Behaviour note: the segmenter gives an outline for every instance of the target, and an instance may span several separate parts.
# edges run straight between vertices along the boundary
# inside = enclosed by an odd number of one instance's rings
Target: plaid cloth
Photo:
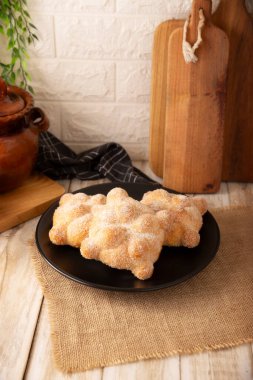
[[[106,177],[112,181],[142,183],[157,183],[133,166],[130,157],[122,146],[113,142],[102,145],[78,154],[74,152],[57,138],[49,132],[43,132],[40,135],[38,160],[37,158],[36,169],[53,179],[69,179],[76,178],[82,180],[94,180]]]

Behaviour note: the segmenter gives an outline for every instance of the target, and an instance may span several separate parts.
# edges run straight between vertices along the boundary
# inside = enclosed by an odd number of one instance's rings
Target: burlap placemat
[[[186,354],[228,347],[253,341],[253,208],[246,208],[218,211],[214,213],[221,230],[221,246],[217,255],[207,268],[193,278],[179,285],[155,292],[141,293],[110,292],[87,287],[66,279],[49,266],[41,257],[33,247],[32,256],[37,276],[42,287],[48,306],[52,337],[52,348],[56,366],[64,372],[84,371],[88,369],[150,358],[160,358],[176,354]]]

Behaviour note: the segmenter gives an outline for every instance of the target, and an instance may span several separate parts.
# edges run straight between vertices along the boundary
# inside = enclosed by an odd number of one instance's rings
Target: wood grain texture
[[[164,140],[164,135],[166,99],[167,83],[168,61],[167,57],[168,53],[168,43],[171,33],[177,28],[183,25],[184,21],[180,20],[169,20],[159,24],[155,31],[153,43],[152,64],[151,96],[150,117],[150,131],[149,154],[149,159],[150,165],[153,171],[157,176],[162,177],[163,175]]]
[[[223,350],[206,353],[200,355],[184,356],[181,357],[181,380],[200,380],[205,379],[238,380],[242,379],[245,380],[250,380],[253,378],[253,374],[251,366],[252,362],[252,354],[250,345],[243,345],[241,346],[232,348],[229,350]]]
[[[171,379],[176,380],[180,380],[180,360],[179,356],[175,356],[167,359],[153,360],[148,360],[127,364],[109,367],[104,368],[103,375],[103,380],[117,380],[121,379],[136,380],[142,379],[163,380]]]
[[[169,40],[168,53],[168,64],[170,68],[167,77],[167,98],[164,152],[164,185],[180,192],[195,193],[212,193],[217,191],[220,185],[222,165],[224,106],[225,86],[228,57],[228,39],[224,32],[210,23],[211,5],[210,0],[194,0],[191,21],[189,25],[188,40],[191,44],[196,41],[197,33],[197,25],[199,21],[198,12],[201,7],[204,11],[206,20],[202,31],[203,41],[197,51],[198,63],[185,63],[182,51],[183,29],[179,28],[173,32]]]
[[[226,181],[236,181],[253,182],[253,113],[252,109],[253,87],[253,15],[248,13],[243,0],[237,0],[233,1],[225,0],[221,0],[218,8],[212,16],[213,23],[225,31],[229,38],[229,55],[227,89],[227,95],[225,111],[224,139],[223,160],[222,179]],[[150,164],[153,171],[162,178],[164,153],[163,143],[165,123],[165,98],[161,95],[167,92],[163,88],[167,85],[163,81],[160,88],[155,82],[156,78],[153,72],[152,83],[151,120],[150,135]],[[159,66],[157,63],[153,67],[158,73],[164,69],[169,70],[167,59],[166,57]],[[158,127],[156,126],[157,134],[155,131],[155,124],[153,118],[157,121]],[[179,26],[183,25],[184,21],[178,19]],[[164,44],[164,49],[167,49],[168,39]],[[162,98],[161,104],[156,102]],[[169,20],[167,23],[174,22]]]
[[[29,242],[34,236],[34,231],[37,220],[27,222],[23,225],[11,230],[8,238],[1,238],[0,243],[0,308],[1,312],[0,325],[0,378],[4,380],[22,379],[28,358],[35,328],[37,321],[42,299],[42,293],[34,274],[29,255]]]
[[[41,174],[35,174],[25,181],[23,185],[12,191],[6,193],[0,194],[0,232],[4,231],[23,222],[33,218],[39,215],[59,196],[64,193],[64,188],[56,182]]]
[[[213,22],[228,34],[230,45],[228,69],[227,94],[225,117],[225,125],[223,162],[222,179],[228,181],[238,181],[253,182],[253,109],[252,105],[253,93],[253,20],[251,15],[247,13],[244,0],[221,0],[220,5],[213,17]]]
[[[0,234],[0,332],[0,380],[22,380],[29,357],[35,330],[39,316],[43,296],[37,280],[35,277],[29,253],[31,241],[34,240],[35,229],[39,218],[36,218],[10,230],[4,232]],[[69,181],[61,181],[61,186],[68,188]]]

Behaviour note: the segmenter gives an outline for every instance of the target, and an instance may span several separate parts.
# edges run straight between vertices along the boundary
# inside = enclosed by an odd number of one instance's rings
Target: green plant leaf
[[[27,71],[27,62],[24,60],[22,60],[22,65],[25,72],[25,74],[27,74],[26,69]]]
[[[16,75],[15,72],[12,72],[10,76],[11,82],[12,83],[14,84],[16,79]]]
[[[12,37],[14,33],[14,30],[12,28],[8,28],[7,31],[7,35],[8,37]]]
[[[32,87],[30,83],[31,79],[30,75],[27,69],[27,63],[26,61],[29,57],[27,49],[30,44],[38,39],[36,26],[31,21],[31,17],[27,8],[27,0],[0,0],[0,33],[7,37],[6,40],[6,50],[10,50],[10,56],[9,63],[6,63],[6,58],[3,62],[0,55],[0,73],[7,83],[16,84],[33,93]]]
[[[14,56],[19,57],[20,55],[19,51],[17,47],[13,47],[13,48],[12,52]]]
[[[8,48],[9,50],[13,48],[15,45],[15,41],[14,40],[10,40],[8,44]]]
[[[31,77],[29,73],[27,72],[26,71],[26,76],[29,81],[31,81]]]
[[[19,38],[21,42],[25,45],[26,44],[25,39],[23,35],[20,35]]]
[[[32,86],[28,85],[28,89],[33,95],[34,93],[34,91]]]
[[[27,10],[24,10],[23,12],[26,17],[30,19],[30,15]]]
[[[14,67],[15,66],[17,59],[17,57],[13,56],[12,55],[11,63]]]
[[[37,28],[34,24],[33,25],[30,21],[29,24],[33,29],[37,30]]]

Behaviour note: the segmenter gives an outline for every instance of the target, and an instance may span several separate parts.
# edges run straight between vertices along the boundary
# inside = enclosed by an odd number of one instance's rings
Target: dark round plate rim
[[[35,234],[35,241],[40,254],[47,263],[55,270],[59,273],[67,278],[80,284],[94,288],[105,290],[113,291],[136,292],[144,292],[160,290],[166,288],[179,284],[193,277],[207,267],[216,255],[218,251],[220,244],[220,232],[219,227],[216,220],[212,214],[208,211],[204,214],[212,218],[214,225],[216,229],[217,239],[215,248],[213,250],[212,255],[210,255],[210,260],[204,263],[198,267],[196,269],[174,281],[166,282],[153,286],[143,288],[125,287],[121,287],[99,284],[85,280],[79,278],[73,275],[72,275],[60,268],[47,257],[40,245],[39,236],[39,232],[40,226],[47,214],[51,212],[51,210],[57,207],[59,200],[61,196],[53,202],[41,216],[37,224]],[[70,193],[84,192],[88,189],[95,187],[99,187],[103,188],[106,184],[115,187],[123,187],[127,184],[136,185],[140,186],[140,183],[131,183],[111,182],[109,183],[93,185],[83,188],[77,190]],[[164,187],[158,184],[158,185],[150,183],[155,189]],[[145,185],[150,185],[146,183],[145,183]],[[175,192],[170,190],[169,190],[170,192]],[[163,189],[168,190],[165,188]]]

